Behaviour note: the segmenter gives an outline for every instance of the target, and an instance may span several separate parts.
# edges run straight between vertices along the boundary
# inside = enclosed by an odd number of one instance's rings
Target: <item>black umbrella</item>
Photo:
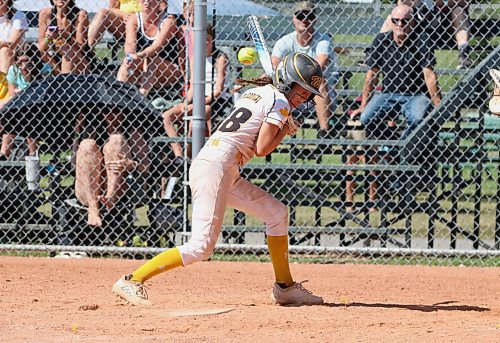
[[[3,128],[5,133],[10,133],[25,137],[31,137],[45,142],[51,146],[60,147],[66,143],[70,144],[75,136],[75,129],[78,125],[80,135],[88,135],[103,139],[110,133],[110,127],[123,133],[139,130],[148,135],[155,134],[161,128],[160,113],[140,94],[135,86],[98,75],[62,75],[55,77],[47,78],[33,82],[23,91],[10,100],[0,112],[0,124]]]

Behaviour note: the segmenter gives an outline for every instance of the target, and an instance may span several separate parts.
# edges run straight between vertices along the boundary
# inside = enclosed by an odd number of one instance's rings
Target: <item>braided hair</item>
[[[239,86],[230,91],[230,93],[232,93],[238,92],[242,89],[248,86],[265,86],[269,84],[273,84],[273,82],[272,78],[266,75],[248,80],[240,78],[235,79],[234,83],[238,85]]]

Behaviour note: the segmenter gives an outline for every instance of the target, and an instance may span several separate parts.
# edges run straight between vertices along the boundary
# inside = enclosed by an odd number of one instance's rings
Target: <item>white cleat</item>
[[[489,108],[492,113],[498,115],[500,115],[500,71],[495,69],[490,69],[490,74],[495,83],[495,87],[493,95],[489,102]]]
[[[304,305],[321,304],[324,302],[323,298],[315,295],[310,291],[304,288],[301,283],[296,282],[291,286],[286,288],[282,288],[275,282],[271,296],[271,297],[274,302],[280,305]]]
[[[128,302],[133,305],[152,306],[151,300],[148,300],[148,295],[146,290],[144,284],[140,282],[127,280],[125,275],[123,276],[113,285],[112,289],[113,293],[120,297],[124,299]]]
[[[490,69],[490,74],[495,83],[496,88],[500,88],[500,70],[492,69]]]

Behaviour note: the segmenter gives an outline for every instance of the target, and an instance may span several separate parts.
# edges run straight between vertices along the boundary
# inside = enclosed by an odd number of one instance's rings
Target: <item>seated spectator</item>
[[[181,49],[179,46],[180,42],[178,38],[179,32],[175,16],[167,13],[163,1],[157,0],[143,1],[141,11],[134,16],[129,16],[126,25],[126,31],[125,52],[127,56],[119,68],[117,80],[124,82],[132,82],[138,84],[141,93],[146,96],[156,84],[162,86],[177,84],[181,79],[182,75],[179,63]]]
[[[13,4],[13,0],[2,0],[0,3],[0,108],[9,97],[8,90],[8,83],[6,77],[9,68],[15,61],[15,56],[17,51],[22,44],[26,30],[28,29],[28,23],[24,13],[15,9]]]
[[[24,90],[33,81],[42,77],[44,66],[38,49],[35,44],[30,44],[24,53],[17,59],[17,63],[11,66],[8,71],[7,77],[9,93],[9,97],[13,97],[18,93]],[[0,160],[8,160],[11,152],[13,140],[16,135],[4,134],[2,138],[2,143],[0,151]],[[37,149],[35,141],[31,138],[27,138],[29,155],[35,155]]]
[[[435,57],[430,40],[423,35],[415,34],[413,30],[415,23],[412,8],[406,5],[397,5],[391,13],[391,19],[392,31],[378,34],[372,43],[371,52],[367,62],[370,68],[365,78],[360,108],[353,112],[353,117],[361,112],[361,123],[366,126],[376,122],[380,113],[390,111],[397,107],[401,107],[408,123],[402,136],[404,138],[420,123],[431,105],[437,106],[442,101],[436,75],[434,71]],[[378,83],[378,76],[381,71],[384,75],[382,92],[374,95],[374,90]]]
[[[458,69],[471,67],[472,63],[470,60],[469,55],[471,48],[469,44],[469,33],[470,23],[468,15],[469,4],[467,0],[451,0],[447,1],[439,0],[398,0],[398,4],[404,4],[413,8],[415,12],[417,19],[424,29],[428,30],[433,40],[439,44],[449,44],[449,41],[453,35],[456,41],[459,52],[459,62]],[[380,32],[387,32],[391,30],[391,16],[389,15],[385,21],[383,26]],[[439,26],[434,24],[439,22]]]
[[[321,33],[315,30],[314,25],[316,22],[316,14],[314,6],[310,1],[303,1],[296,4],[293,10],[293,22],[295,31],[284,36],[276,41],[272,53],[272,63],[275,68],[284,57],[293,52],[302,52],[312,57],[319,63],[322,68],[324,76],[323,82],[320,88],[321,96],[316,96],[314,99],[319,126],[318,136],[322,137],[326,135],[329,129],[329,119],[331,115],[335,110],[335,102],[336,96],[334,92],[336,74],[333,70],[336,65],[336,60],[331,41],[331,37],[327,34]]]
[[[102,9],[97,12],[90,25],[89,30],[89,46],[92,48],[100,41],[105,31],[110,32],[116,40],[121,40],[125,38],[126,18],[130,15],[141,11],[141,5],[139,0],[110,0],[107,9]]]
[[[98,143],[102,137],[96,137],[95,133],[83,139],[79,144],[76,156],[76,168],[75,191],[78,200],[84,205],[88,207],[88,225],[102,227],[102,220],[100,212],[101,204],[110,211],[125,193],[127,189],[126,177],[128,173],[135,169],[142,173],[147,172],[149,163],[147,155],[147,144],[139,131],[134,131],[126,134],[119,129],[123,116],[115,111],[111,111],[106,117],[105,129],[108,138],[101,151]]]
[[[207,28],[206,59],[206,66],[205,103],[205,111],[207,126],[207,137],[211,132],[211,113],[216,111],[221,108],[228,99],[224,96],[226,89],[225,80],[227,71],[228,59],[226,55],[218,50],[212,51],[213,33],[213,27],[208,23]],[[169,137],[179,137],[178,132],[174,126],[174,122],[179,121],[186,111],[185,103],[183,102],[163,113],[163,119],[164,127]],[[192,106],[194,91],[192,86],[190,86],[187,93],[187,111],[188,115],[192,115],[193,105]],[[170,143],[175,156],[179,158],[184,157],[180,143]],[[191,80],[189,84],[193,86],[193,78],[194,56],[190,55],[189,60]],[[191,124],[189,127],[188,136],[191,136]],[[190,35],[193,31],[186,31]],[[212,75],[212,68],[213,66],[214,75]],[[211,85],[214,81],[216,86]]]
[[[88,15],[86,11],[77,7],[74,0],[51,0],[52,7],[44,8],[39,12],[39,32],[38,45],[42,53],[42,56],[45,61],[50,63],[55,74],[79,74],[90,73],[91,69],[92,55],[92,50],[89,48],[87,40],[88,23]]]
[[[420,26],[424,30],[428,29],[433,30],[433,28],[428,26],[434,17],[436,12],[433,0],[398,0],[397,3],[399,5],[406,5],[412,8],[414,12],[414,18],[418,24],[415,26]],[[389,14],[384,22],[380,32],[387,32],[392,30],[391,14]]]

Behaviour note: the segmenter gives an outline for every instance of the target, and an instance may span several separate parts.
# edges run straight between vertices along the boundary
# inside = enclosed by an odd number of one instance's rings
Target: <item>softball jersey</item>
[[[233,112],[221,123],[217,130],[207,143],[208,145],[213,144],[218,141],[228,144],[238,150],[241,154],[243,158],[242,164],[248,162],[255,154],[255,145],[262,123],[267,122],[277,126],[281,129],[285,123],[291,110],[289,103],[285,96],[271,85],[253,88],[243,93],[239,100],[235,103]]]

